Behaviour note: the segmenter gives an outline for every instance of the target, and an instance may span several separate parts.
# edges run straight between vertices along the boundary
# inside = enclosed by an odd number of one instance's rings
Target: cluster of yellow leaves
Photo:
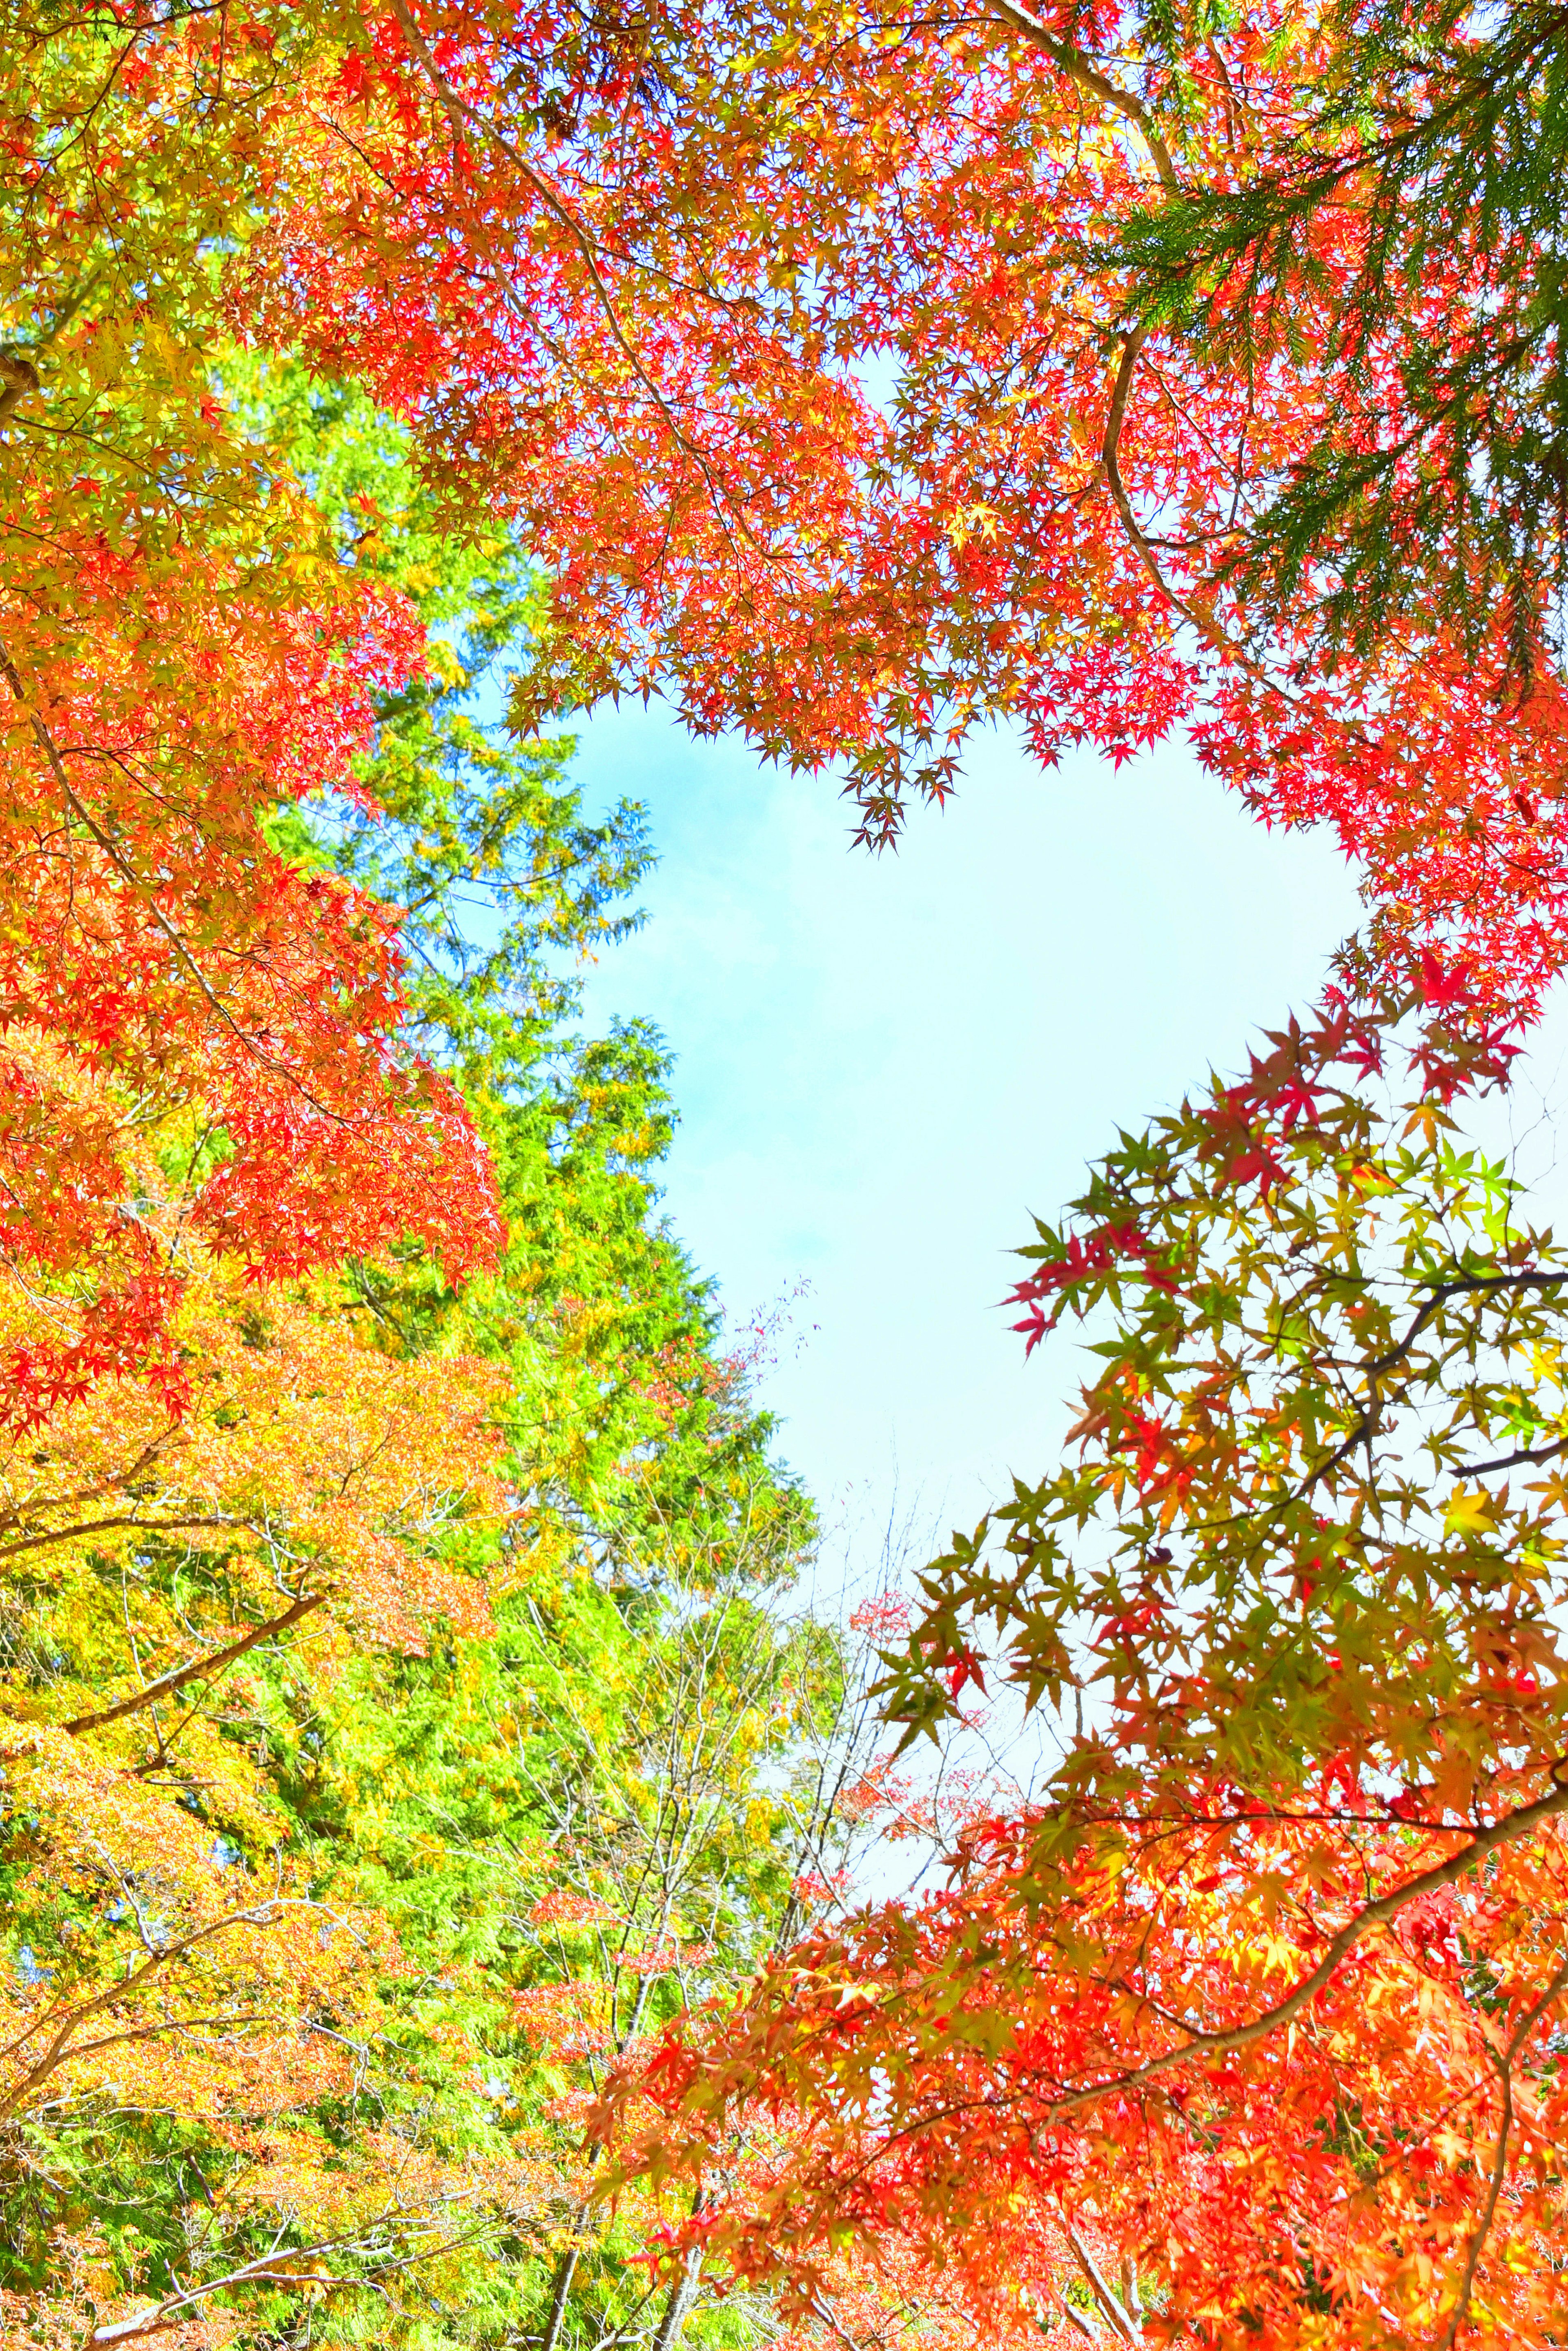
[[[456,1352],[409,1363],[378,1348],[336,1299],[330,1283],[264,1287],[187,1227],[191,1182],[172,1182],[143,1144],[131,1170],[140,1188],[133,1218],[172,1299],[168,1316],[178,1395],[133,1374],[79,1381],[40,1428],[15,1422],[0,1431],[0,1569],[55,1584],[92,1578],[91,1558],[131,1554],[137,1542],[172,1538],[224,1556],[233,1594],[274,1615],[304,1593],[331,1594],[335,1614],[377,1643],[417,1650],[432,1615],[474,1632],[489,1623],[485,1584],[441,1555],[455,1529],[497,1528],[509,1510],[489,1416],[502,1391],[496,1372]],[[68,1353],[94,1295],[82,1277],[43,1284],[13,1263],[0,1270],[0,1354],[24,1354],[44,1342]],[[150,1620],[137,1627],[141,1646],[191,1648],[190,1625]],[[110,1659],[89,1650],[85,1658],[96,1702]],[[110,1631],[124,1668],[122,1625]],[[115,1108],[100,1089],[106,1121]]]
[[[522,2214],[542,2192],[522,2166],[461,2151],[448,2158],[383,2126],[336,2147],[317,2117],[353,2104],[370,2052],[385,2038],[385,2000],[415,1971],[387,1921],[294,1842],[269,1781],[266,1725],[243,1656],[280,1631],[308,1642],[317,1695],[366,1646],[417,1656],[438,1624],[468,1637],[486,1633],[509,1499],[491,1422],[501,1387],[495,1370],[455,1353],[406,1361],[376,1346],[326,1280],[264,1288],[187,1226],[191,1181],[164,1128],[162,1161],[143,1139],[136,1151],[134,1220],[168,1287],[178,1398],[135,1374],[82,1381],[39,1427],[14,1422],[0,1434],[1,1763],[9,1818],[7,1891],[20,1942],[0,1976],[0,2121],[10,2167],[48,2166],[31,2134],[65,2115],[168,2118],[224,2154],[229,2175],[222,2225],[243,2245],[249,2215],[288,2240],[358,2246],[416,2235],[426,2251],[469,2224],[475,2209]],[[99,2334],[136,2318],[89,2257],[62,2245],[49,2292],[5,2304],[6,2339],[46,2347],[94,2312]],[[0,1353],[68,1343],[93,1296],[81,1275],[31,1280],[14,1262],[0,1270]],[[234,2327],[202,2288],[195,2304],[158,2317],[157,2331],[212,2351]]]

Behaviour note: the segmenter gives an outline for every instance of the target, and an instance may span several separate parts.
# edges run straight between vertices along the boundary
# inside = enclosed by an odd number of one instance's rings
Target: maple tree
[[[626,2172],[695,2180],[699,2215],[671,2233],[782,2288],[810,2334],[832,2329],[846,2244],[959,2303],[957,2339],[1031,2339],[1056,2316],[1133,2339],[1220,2338],[1238,2325],[1278,2342],[1554,2340],[1562,2321],[1564,1807],[1563,1255],[1520,1219],[1516,1186],[1454,1134],[1451,1101],[1506,1072],[1509,1051],[1431,972],[1427,1002],[1354,1004],[1272,1040],[1248,1073],[1117,1147],[1062,1230],[1041,1225],[1018,1298],[1031,1346],[1069,1313],[1101,1332],[1071,1455],[926,1572],[924,1606],[883,1688],[912,1737],[961,1717],[965,1689],[998,1675],[1055,1725],[1059,1759],[1030,1809],[976,1819],[954,1842],[954,1885],[915,1907],[884,1906],[775,1961],[737,2013],[695,2018],[605,2102]],[[770,2116],[778,2145],[749,2172],[728,2157],[737,2126]],[[900,2294],[886,2295],[873,2336],[897,2339]],[[1397,1040],[1419,1081],[1405,1103]],[[618,2117],[652,2095],[654,2124]]]
[[[5,1882],[15,1960],[5,1978],[5,2081],[13,2271],[8,2305],[26,2341],[33,2297],[16,2291],[50,2222],[67,2248],[97,2239],[98,2340],[121,2340],[104,2308],[115,2290],[110,2244],[133,2273],[157,2240],[156,2199],[126,2189],[138,2220],[72,2228],[70,2210],[83,2174],[112,2116],[167,2117],[198,2168],[204,2135],[235,2158],[245,2149],[257,2240],[229,2264],[259,2283],[313,2265],[267,2242],[260,2215],[312,2213],[318,2273],[362,2234],[440,2239],[442,2207],[472,2184],[450,2163],[408,2179],[403,2150],[364,2141],[330,2170],[289,2117],[340,2097],[351,2074],[341,2036],[376,2013],[375,1969],[405,1966],[380,1919],[280,1842],[267,1784],[266,1736],[246,1738],[245,1666],[287,1637],[313,1637],[337,1669],[358,1650],[422,1650],[436,1620],[478,1634],[492,1623],[485,1568],[509,1508],[488,1418],[498,1383],[476,1360],[401,1364],[353,1334],[325,1297],[273,1295],[264,1314],[237,1269],[190,1260],[172,1324],[185,1389],[176,1411],[138,1379],[104,1382],[5,1448]],[[199,2339],[207,2283],[173,2296]],[[6,1320],[25,1332],[37,1322],[36,1301],[12,1290]],[[92,2330],[77,2283],[62,2315]]]
[[[1015,718],[1044,760],[1087,738],[1118,757],[1178,726],[1269,820],[1333,823],[1367,875],[1373,968],[1399,970],[1413,941],[1460,955],[1497,1001],[1529,1008],[1557,967],[1560,691],[1551,653],[1555,299],[1542,271],[1541,166],[1558,100],[1552,19],[1525,15],[1484,36],[1447,18],[1245,16],[1226,31],[1137,16],[904,19],[870,11],[653,12],[615,27],[516,8],[210,10],[18,10],[5,104],[16,215],[5,283],[8,737],[22,778],[5,851],[18,919],[7,986],[13,1247],[56,1280],[92,1282],[71,1337],[13,1367],[13,1409],[29,1416],[133,1360],[167,1382],[169,1286],[122,1199],[119,1122],[203,1100],[223,1152],[191,1214],[268,1273],[420,1232],[469,1265],[495,1251],[494,1187],[455,1095],[407,1050],[398,935],[371,894],[279,854],[267,815],[304,791],[361,795],[372,702],[439,659],[408,591],[378,566],[374,514],[336,528],[213,363],[225,329],[259,352],[294,345],[408,421],[415,463],[455,516],[477,501],[515,523],[548,576],[549,612],[513,691],[518,721],[627,685],[667,688],[695,726],[739,724],[764,750],[805,764],[847,758],[871,837],[885,836],[909,788],[945,793],[975,724]],[[59,1056],[125,1090],[78,1103]]]
[[[209,1161],[185,1207],[187,1224],[266,1277],[291,1274],[411,1231],[443,1246],[454,1270],[493,1258],[498,1237],[493,1183],[451,1084],[406,1052],[396,919],[365,893],[280,856],[265,835],[273,809],[310,793],[356,795],[353,757],[371,738],[374,700],[419,670],[423,631],[405,594],[381,591],[343,565],[316,511],[214,397],[209,350],[181,340],[225,220],[226,165],[246,145],[255,89],[235,88],[202,163],[164,177],[153,95],[129,62],[120,120],[99,127],[125,179],[114,186],[68,133],[74,93],[89,94],[99,46],[86,37],[10,43],[5,121],[15,212],[2,298],[36,359],[7,359],[4,504],[6,573],[0,674],[5,691],[5,1249],[61,1297],[62,1334],[8,1362],[6,1416],[37,1422],[93,1383],[139,1366],[170,1396],[180,1381],[168,1322],[180,1289],[134,1207],[138,1142],[162,1119],[176,1139],[199,1112]],[[106,225],[119,217],[141,243],[103,250]]]
[[[1233,2329],[1285,2343],[1554,2339],[1562,2322],[1561,2027],[1564,1884],[1562,1838],[1550,1833],[1476,1855],[1471,1823],[1391,1830],[1346,1808],[1298,1823],[1152,1827],[1044,1879],[1030,1849],[1040,1823],[998,1825],[966,1852],[963,1886],[918,1908],[868,1916],[848,1938],[814,1938],[759,1987],[738,2025],[668,2049],[648,2085],[664,2105],[659,2155],[709,2184],[699,2219],[671,2233],[751,2280],[780,2281],[803,2339],[906,2340],[935,2304],[948,2341],[1019,2343],[1075,2328],[1096,2341],[1224,2340]],[[740,2168],[731,2153],[752,2105],[772,2130],[771,2160]]]
[[[1555,967],[1560,687],[1552,647],[1557,318],[1542,204],[1559,85],[1556,20],[1527,15],[1474,35],[1452,16],[1246,11],[1233,22],[1008,6],[977,16],[802,9],[647,13],[622,28],[579,28],[511,8],[391,9],[321,81],[308,191],[268,220],[239,300],[412,417],[435,473],[513,510],[550,571],[555,630],[517,689],[519,717],[630,686],[666,690],[694,726],[740,726],[764,751],[810,766],[845,759],[872,838],[886,834],[910,789],[945,793],[975,725],[1013,719],[1045,761],[1082,739],[1120,757],[1185,725],[1204,759],[1272,821],[1330,821],[1367,872],[1382,957],[1448,938],[1511,1001],[1532,1000]]]
[[[196,559],[235,566],[232,598],[265,670],[295,609],[355,674],[382,674],[413,649],[353,560],[326,562],[308,507],[289,519],[275,454],[237,435],[204,362],[220,321],[258,350],[293,344],[410,423],[421,467],[459,513],[504,512],[549,574],[550,613],[516,688],[519,719],[630,686],[666,690],[694,726],[739,726],[765,751],[807,765],[846,759],[873,838],[886,835],[909,789],[946,792],[975,725],[1012,719],[1048,762],[1080,739],[1120,756],[1185,725],[1205,759],[1270,821],[1333,823],[1366,871],[1383,957],[1448,936],[1511,1001],[1532,1001],[1556,964],[1560,719],[1552,600],[1561,565],[1552,419],[1560,395],[1550,190],[1561,42],[1550,10],[1473,28],[1453,11],[1246,10],[1228,24],[1134,9],[922,16],[869,8],[647,9],[622,24],[505,5],[397,5],[371,18],[334,8],[20,14],[10,135],[20,172],[7,435],[57,522],[68,578],[74,528],[142,549],[171,540],[168,611],[220,592]]]
[[[290,2304],[351,2331],[367,2294],[407,2319],[456,2294],[470,2331],[531,2322],[567,2341],[661,2298],[630,2263],[636,2231],[591,2226],[577,2076],[727,1971],[824,1898],[841,1834],[833,1812],[857,1734],[845,1707],[845,1646],[831,1628],[778,1613],[805,1529],[798,1499],[768,1478],[731,1402],[640,1458],[643,1533],[601,1514],[573,1547],[465,1521],[444,1495],[447,1562],[405,1559],[402,1622],[368,1641],[353,1607],[329,1606],[308,1650],[277,1646],[309,1603],[189,1658],[189,1627],[243,1577],[227,1533],[183,1534],[148,1511],[129,1557],[101,1526],[58,1548],[67,1566],[12,1583],[6,1772],[19,1807],[5,1853],[16,1963],[8,1986],[10,2321],[20,2343],[64,2324],[103,2344],[183,2328],[193,2346],[277,2330]],[[474,1442],[438,1366],[361,1351],[371,1372],[416,1400],[423,1444]],[[143,1677],[125,1698],[58,1721],[130,1631]],[[312,1410],[319,1434],[342,1430],[342,1337],[331,1321]],[[327,1458],[336,1551],[346,1552],[372,1497]],[[262,1447],[273,1546],[309,1535],[272,1464]],[[419,1447],[393,1428],[383,1477],[402,1503],[402,1542]]]

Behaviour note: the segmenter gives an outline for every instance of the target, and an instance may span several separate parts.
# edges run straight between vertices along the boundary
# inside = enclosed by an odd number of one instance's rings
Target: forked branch
[[[127,1974],[62,2014],[57,2010],[8,2045],[0,2054],[17,2057],[42,2032],[53,2029],[47,2046],[31,2063],[23,2058],[23,2071],[8,2090],[0,2095],[0,2122],[9,2118],[65,2064],[75,2057],[125,2042],[150,2039],[190,2026],[237,2020],[172,2018],[126,2029],[84,2043],[74,2037],[90,2018],[107,2010],[120,2010],[131,1993],[193,1949],[237,1925],[266,1926],[283,1905],[265,1897],[254,1905],[231,1912],[154,1949]]]

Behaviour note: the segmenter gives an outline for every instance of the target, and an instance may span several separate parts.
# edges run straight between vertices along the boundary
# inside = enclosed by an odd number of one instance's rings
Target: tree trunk
[[[696,2297],[703,2265],[700,2249],[693,2248],[688,2253],[679,2276],[672,2285],[664,2311],[651,2351],[677,2351],[684,2325]]]
[[[555,2351],[561,2333],[568,2301],[580,2255],[580,2247],[574,2241],[561,2253],[554,2278],[546,2328],[540,2342],[540,2351]],[[580,2218],[575,2225],[580,2227]]]

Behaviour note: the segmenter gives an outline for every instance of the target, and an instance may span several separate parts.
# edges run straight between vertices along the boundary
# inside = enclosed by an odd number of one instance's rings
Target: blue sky
[[[1014,1274],[1008,1251],[1030,1237],[1030,1211],[1054,1215],[1119,1124],[1137,1126],[1218,1065],[1236,1065],[1252,1031],[1314,995],[1332,949],[1357,918],[1354,881],[1327,839],[1265,833],[1176,747],[1118,771],[1088,756],[1046,776],[1005,737],[983,745],[956,804],[914,814],[900,852],[875,860],[850,846],[851,815],[831,779],[780,776],[737,744],[694,745],[660,710],[601,713],[580,730],[579,771],[591,808],[626,792],[648,804],[660,865],[643,890],[649,925],[589,974],[588,1017],[651,1016],[671,1044],[681,1122],[666,1176],[665,1211],[737,1319],[808,1282],[762,1392],[785,1422],[780,1448],[829,1510],[874,1524],[896,1494],[925,1521],[971,1523],[1016,1468],[1037,1475],[1049,1458],[1071,1360],[1042,1350],[1029,1365],[997,1302]]]

